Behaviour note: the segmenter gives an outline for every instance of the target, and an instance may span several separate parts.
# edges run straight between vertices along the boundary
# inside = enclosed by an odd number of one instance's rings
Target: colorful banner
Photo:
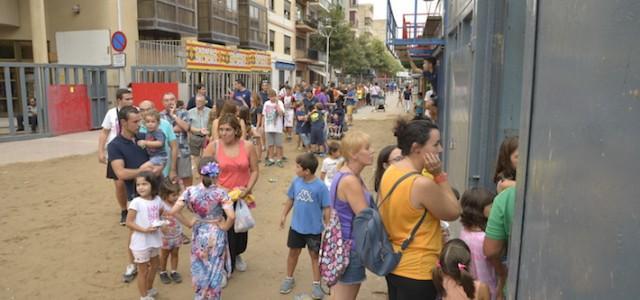
[[[247,72],[271,72],[271,57],[269,52],[252,50],[238,49],[234,49],[224,46],[193,41],[186,41],[187,61],[187,69],[206,70],[217,70]]]

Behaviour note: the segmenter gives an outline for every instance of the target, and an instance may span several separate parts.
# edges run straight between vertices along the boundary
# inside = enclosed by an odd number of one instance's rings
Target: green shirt
[[[509,187],[496,196],[493,203],[485,231],[487,237],[494,240],[503,240],[508,241],[510,235],[513,218],[516,191],[515,187]]]

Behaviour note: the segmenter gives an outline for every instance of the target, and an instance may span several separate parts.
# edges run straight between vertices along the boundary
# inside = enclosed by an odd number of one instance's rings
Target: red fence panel
[[[86,85],[82,84],[74,85],[59,84],[57,85],[49,85],[47,89],[47,97],[48,115],[50,131],[53,135],[59,135],[69,133],[87,131],[91,129],[91,119],[90,102]]]
[[[171,92],[177,96],[178,94],[178,83],[132,83],[132,93],[134,100],[134,105],[138,106],[137,105],[144,100],[148,100],[152,101],[155,105],[156,109],[161,110],[164,106],[162,100],[163,95],[168,92]]]

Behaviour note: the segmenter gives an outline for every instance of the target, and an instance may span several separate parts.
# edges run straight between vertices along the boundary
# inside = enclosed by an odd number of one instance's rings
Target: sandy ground
[[[0,185],[4,191],[1,198],[0,221],[0,269],[4,273],[0,282],[0,299],[36,299],[42,297],[53,299],[138,299],[136,284],[121,283],[121,275],[127,262],[126,251],[128,230],[117,224],[119,213],[113,194],[113,183],[104,179],[104,166],[97,163],[95,154],[90,154],[49,160],[43,162],[17,163],[0,167]],[[288,162],[283,169],[275,167],[263,169],[255,191],[259,205],[253,212],[258,224],[249,234],[249,245],[244,257],[248,264],[247,272],[234,274],[223,294],[224,299],[291,299],[297,294],[310,293],[311,284],[310,259],[302,253],[295,276],[298,285],[290,295],[279,295],[278,289],[285,272],[287,230],[279,230],[278,223],[287,188],[294,174],[294,163]],[[354,128],[370,133],[375,150],[394,142],[391,130],[395,113],[372,113],[362,110]],[[165,285],[156,280],[155,286],[161,292],[156,299],[192,299],[189,266],[189,245],[181,248],[179,270],[185,278],[185,283]],[[370,274],[361,290],[359,299],[386,299],[386,285],[384,279]],[[295,143],[286,144],[285,155],[292,159],[296,156]],[[364,171],[365,181],[371,186],[373,166]]]

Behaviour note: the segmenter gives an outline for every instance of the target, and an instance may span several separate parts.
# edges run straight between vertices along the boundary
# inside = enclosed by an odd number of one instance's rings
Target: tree
[[[321,15],[321,20],[327,20],[331,26],[332,32],[330,40],[330,65],[335,68],[341,69],[344,75],[350,74],[355,75],[366,73],[370,70],[375,70],[377,74],[385,74],[392,75],[404,69],[398,61],[388,50],[383,41],[377,40],[368,35],[364,34],[356,38],[354,33],[345,20],[343,11],[336,7],[332,7],[329,12]],[[311,47],[325,52],[326,46],[326,38],[320,34],[314,34],[311,38]]]

